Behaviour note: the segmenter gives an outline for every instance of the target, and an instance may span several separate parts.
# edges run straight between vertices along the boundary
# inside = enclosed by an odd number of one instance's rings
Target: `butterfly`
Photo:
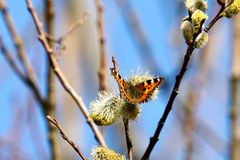
[[[121,96],[125,97],[129,103],[136,104],[138,104],[146,102],[150,99],[155,90],[163,83],[164,79],[163,77],[160,77],[149,79],[145,81],[135,84],[129,83],[131,82],[126,82],[121,76],[115,68],[112,68],[110,69],[112,74],[116,80],[118,84],[121,94]]]

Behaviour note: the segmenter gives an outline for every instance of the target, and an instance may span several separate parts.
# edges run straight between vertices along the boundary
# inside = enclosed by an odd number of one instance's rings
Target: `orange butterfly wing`
[[[113,68],[111,68],[111,72],[114,77],[116,80],[120,89],[121,94],[131,103],[134,103],[133,99],[128,95],[126,91],[127,85],[127,84],[117,71]]]
[[[142,94],[143,92],[142,96],[141,96],[138,98],[136,100],[137,103],[142,103],[147,101],[151,96],[155,89],[163,83],[164,79],[165,78],[160,77],[158,78],[156,78],[148,80],[136,85],[135,87],[140,90],[141,90]]]

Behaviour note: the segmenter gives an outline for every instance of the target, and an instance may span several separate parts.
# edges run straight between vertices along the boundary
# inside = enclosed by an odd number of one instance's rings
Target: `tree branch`
[[[105,91],[107,89],[106,72],[106,57],[105,40],[104,34],[103,21],[103,12],[104,10],[103,5],[101,0],[95,0],[95,4],[97,11],[97,29],[98,35],[99,47],[99,51],[100,55],[99,56],[100,68],[98,72],[99,80],[99,90],[101,91]]]
[[[66,140],[78,154],[81,158],[81,159],[86,160],[86,159],[81,152],[79,148],[73,141],[69,139],[65,132],[62,128],[61,126],[56,119],[51,117],[52,116],[47,115],[46,118],[48,119],[49,123],[53,124],[59,131],[59,132],[64,140]]]
[[[45,112],[46,115],[51,115],[55,116],[56,108],[56,99],[55,84],[55,80],[54,73],[49,63],[46,64],[47,71],[47,75],[46,82],[47,80],[46,86],[47,84],[47,97],[46,101],[47,105]],[[45,0],[45,3],[44,10],[47,33],[53,37],[54,37],[54,26],[55,12],[54,7],[53,0]],[[56,135],[57,131],[55,127],[54,127],[48,123],[48,135],[51,148],[50,147],[51,151],[52,158],[50,159],[56,160],[60,160],[61,158],[61,153],[59,145],[57,136]],[[49,43],[52,48],[54,48],[54,43],[50,43],[50,40]]]
[[[179,88],[182,81],[182,79],[184,75],[187,70],[188,65],[190,61],[190,59],[194,49],[193,44],[195,43],[193,43],[189,45],[188,46],[184,59],[182,66],[179,73],[176,77],[175,85],[174,86],[171,93],[170,97],[166,106],[163,114],[159,121],[156,129],[154,134],[150,139],[149,145],[148,146],[142,158],[142,160],[146,160],[149,159],[151,153],[155,145],[159,139],[159,136],[167,118],[171,110],[175,99],[179,92]],[[204,32],[208,32],[212,27],[221,17],[220,15],[224,9],[222,6],[218,13],[215,17],[206,28]],[[200,32],[194,36],[194,41],[195,39]]]
[[[26,73],[22,73],[19,68],[18,68],[14,61],[13,58],[4,46],[2,43],[2,50],[3,54],[5,52],[7,57],[6,57],[10,65],[17,74],[18,75],[19,75],[21,79],[32,91],[33,92],[36,99],[42,106],[45,106],[45,103],[42,97],[39,89],[36,82],[34,73],[27,57],[27,55],[23,47],[22,41],[21,40],[17,33],[11,18],[8,11],[4,0],[0,0],[0,10],[2,14],[6,25],[14,44],[17,52],[17,54]]]
[[[15,61],[14,60],[14,59],[9,52],[6,47],[2,40],[1,36],[0,39],[0,49],[2,53],[9,65],[13,70],[16,74],[16,75],[20,77],[21,80],[22,78],[22,81],[26,82],[26,80],[25,76],[22,72],[18,67]]]
[[[84,12],[83,13],[79,20],[73,24],[67,29],[66,33],[63,34],[60,38],[56,40],[51,40],[54,41],[60,45],[62,45],[62,44],[66,39],[68,37],[72,35],[76,30],[77,28],[78,30],[79,26],[83,25],[85,21],[89,15],[89,12],[86,11]],[[48,35],[47,38],[49,39]],[[51,37],[50,39],[52,39]]]
[[[88,11],[84,11],[82,15],[81,16],[78,21],[71,25],[63,35],[57,39],[52,35],[51,35],[48,33],[46,33],[46,37],[50,44],[50,42],[52,42],[57,44],[58,46],[56,48],[56,54],[58,54],[67,47],[63,45],[65,44],[64,43],[68,37],[72,35],[81,25],[83,25],[90,13]]]
[[[132,145],[132,140],[130,136],[129,129],[129,122],[130,121],[126,120],[123,119],[124,128],[126,140],[126,142],[128,153],[128,159],[131,160],[133,159],[132,151],[133,143]]]
[[[94,134],[96,139],[102,146],[106,147],[105,141],[104,140],[102,136],[94,122],[90,117],[87,108],[83,102],[82,99],[73,88],[67,80],[61,70],[57,63],[57,62],[54,56],[55,55],[47,40],[45,33],[43,29],[40,21],[32,5],[31,0],[26,0],[27,5],[29,12],[30,13],[32,17],[36,28],[39,35],[39,39],[42,44],[48,55],[50,64],[55,74],[59,80],[63,87],[66,91],[73,99],[83,114],[87,122],[91,128]]]
[[[34,81],[36,81],[34,76],[32,68],[29,61],[26,53],[23,47],[23,45],[21,39],[17,33],[12,20],[7,9],[6,5],[4,0],[0,0],[0,9],[1,11],[5,22],[8,30],[11,36],[16,50],[18,54],[17,54],[20,60],[24,67],[24,69],[27,75],[32,82],[37,83]]]

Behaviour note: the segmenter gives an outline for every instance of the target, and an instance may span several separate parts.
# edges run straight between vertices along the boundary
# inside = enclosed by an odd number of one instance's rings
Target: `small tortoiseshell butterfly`
[[[126,98],[129,103],[135,104],[139,104],[145,102],[147,102],[151,97],[155,90],[163,83],[164,79],[163,77],[154,78],[135,84],[128,82],[123,79],[115,68],[111,68],[111,72],[117,82],[122,96]]]

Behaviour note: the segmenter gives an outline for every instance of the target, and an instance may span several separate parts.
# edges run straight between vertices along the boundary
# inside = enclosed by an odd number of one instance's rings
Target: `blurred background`
[[[240,16],[230,19],[222,18],[209,32],[209,43],[203,49],[194,51],[188,70],[181,85],[179,94],[174,103],[173,108],[161,133],[159,141],[155,147],[150,159],[175,160],[186,160],[214,159],[218,160],[233,159],[233,142],[239,146],[240,140],[239,110],[240,102],[239,86],[240,62],[240,36]],[[133,152],[135,159],[140,159],[145,150],[163,112],[174,84],[176,76],[180,69],[187,46],[181,34],[180,27],[182,19],[188,14],[183,0],[171,0],[167,1],[151,0],[147,1],[141,0],[103,0],[104,12],[103,11],[106,61],[106,86],[109,91],[118,92],[118,87],[109,70],[112,65],[110,57],[115,56],[119,65],[120,73],[124,76],[141,71],[149,70],[151,74],[165,77],[166,81],[160,89],[157,100],[141,105],[142,112],[137,122],[130,123],[130,133],[133,139]],[[38,15],[44,23],[44,28],[53,37],[57,39],[65,34],[69,28],[81,18],[84,12],[89,12],[89,16],[85,20],[75,31],[64,40],[62,47],[55,43],[54,47],[58,50],[56,57],[62,71],[81,97],[86,105],[96,98],[99,88],[99,77],[98,77],[100,53],[98,40],[97,15],[95,0],[59,0],[53,1],[54,13],[53,25],[46,15],[46,4],[49,0],[42,1],[38,0],[32,0],[34,6]],[[0,159],[13,159],[26,160],[51,159],[51,146],[48,140],[48,125],[43,107],[35,97],[33,91],[17,75],[10,66],[4,55],[0,52],[0,135]],[[37,32],[26,6],[25,1],[5,0],[5,4],[14,24],[16,31],[20,37],[25,51],[36,76],[36,83],[42,97],[48,98],[49,78],[46,53],[37,38]],[[91,148],[97,145],[92,132],[82,114],[72,99],[65,91],[57,79],[54,78],[55,90],[52,103],[56,108],[53,114],[63,127],[66,132],[79,146],[84,155],[89,158]],[[104,136],[108,146],[119,153],[127,155],[123,125],[120,121],[104,128]],[[4,14],[1,9],[0,28],[0,35],[3,42],[21,70],[24,70],[20,62],[15,48],[4,19]],[[55,133],[55,139],[60,150],[61,159],[78,159],[78,154],[61,138],[60,134]],[[207,12],[209,19],[206,24],[214,17],[219,9],[217,1],[209,1],[209,8]]]

